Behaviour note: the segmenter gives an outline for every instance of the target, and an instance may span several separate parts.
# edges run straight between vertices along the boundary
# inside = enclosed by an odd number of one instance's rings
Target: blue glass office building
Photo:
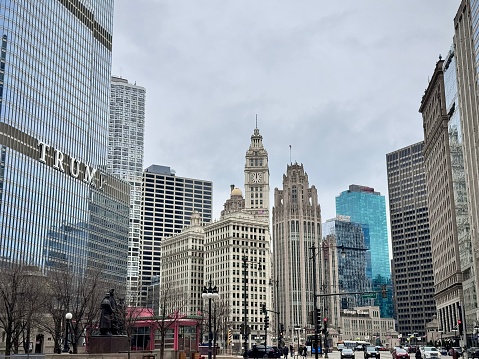
[[[348,191],[343,191],[340,195],[336,197],[336,215],[342,215],[349,216],[352,222],[369,225],[369,237],[371,257],[371,271],[372,279],[379,275],[386,278],[390,278],[390,270],[386,210],[385,197],[374,191],[374,189],[369,187],[354,185],[350,185]]]
[[[105,173],[107,155],[113,13],[113,0],[0,0],[0,35],[2,39],[0,58],[0,260],[22,262],[42,268],[68,265],[80,274],[88,268],[102,269],[113,285],[124,286],[126,275],[129,201],[129,185]]]

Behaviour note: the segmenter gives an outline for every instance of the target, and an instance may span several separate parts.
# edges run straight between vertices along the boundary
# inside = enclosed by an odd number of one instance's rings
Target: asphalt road
[[[380,359],[392,359],[392,354],[388,351],[381,351],[380,354]],[[340,352],[338,351],[333,351],[332,353],[328,353],[328,358],[335,359],[340,359]],[[364,352],[360,351],[356,351],[355,354],[355,359],[364,359]],[[295,356],[291,357],[289,354],[288,359],[302,359],[305,357],[299,356]],[[312,355],[309,354],[306,358],[307,359],[314,359],[315,355],[310,356]],[[318,356],[319,359],[323,359],[325,358],[324,354],[323,356]]]

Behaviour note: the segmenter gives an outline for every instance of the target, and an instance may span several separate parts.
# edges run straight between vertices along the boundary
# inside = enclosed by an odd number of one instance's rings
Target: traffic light
[[[387,292],[386,285],[382,285],[381,293],[382,297],[383,298],[387,298]]]
[[[328,318],[324,318],[324,325],[322,331],[322,332],[325,336],[327,333]]]
[[[458,325],[459,335],[462,336],[463,334],[463,325],[462,320],[459,320],[457,321]]]
[[[321,325],[321,317],[322,319],[321,314],[319,307],[317,310],[316,308],[316,323],[317,325]]]
[[[270,317],[266,316],[265,315],[264,322],[265,329],[269,328],[269,318]]]
[[[283,337],[284,333],[285,330],[284,325],[282,322],[280,325],[280,336]]]

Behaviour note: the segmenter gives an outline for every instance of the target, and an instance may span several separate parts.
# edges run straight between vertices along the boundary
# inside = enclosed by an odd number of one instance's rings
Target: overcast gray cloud
[[[454,19],[460,0],[349,0],[343,1],[291,0],[116,0],[113,42],[113,73],[145,87],[147,91],[146,116],[145,165],[158,164],[173,167],[179,176],[212,180],[214,184],[214,218],[219,218],[223,203],[229,196],[229,184],[235,184],[243,189],[245,153],[258,116],[258,126],[269,154],[271,182],[271,204],[274,187],[281,188],[292,145],[291,160],[304,164],[311,185],[317,186],[324,221],[335,216],[335,197],[352,183],[373,187],[388,197],[385,154],[423,139],[422,120],[418,110],[422,96],[440,54],[445,55],[452,44]]]

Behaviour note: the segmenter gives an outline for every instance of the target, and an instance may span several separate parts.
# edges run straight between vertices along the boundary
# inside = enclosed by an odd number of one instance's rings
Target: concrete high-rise
[[[141,192],[144,146],[145,112],[145,88],[129,83],[125,78],[111,77],[111,84],[109,135],[108,158],[108,170],[116,176],[130,183],[131,187],[130,196],[130,218],[128,248],[127,281],[127,302],[132,305],[138,305],[139,275],[140,222],[141,212]]]
[[[198,212],[202,222],[207,223],[211,222],[212,216],[212,195],[213,185],[211,181],[181,177],[176,176],[175,171],[168,167],[156,165],[152,165],[143,172],[141,216],[140,249],[140,304],[146,305],[147,289],[151,282],[156,276],[160,276],[161,258],[161,242],[163,238],[171,236],[182,231],[184,227],[190,225],[190,220],[193,213]]]
[[[336,215],[349,216],[352,222],[362,224],[365,236],[365,246],[370,249],[367,254],[368,256],[368,274],[373,283],[373,289],[379,290],[386,286],[387,290],[387,298],[377,297],[375,304],[380,307],[382,317],[394,317],[392,297],[391,276],[389,258],[389,252],[386,211],[385,197],[371,187],[355,185],[350,185],[348,191],[343,191],[340,195],[336,197]]]
[[[15,1],[1,1],[0,12],[1,51],[0,57],[0,258],[5,261],[22,262],[43,268],[68,266],[81,275],[88,269],[101,269],[111,285],[121,292],[125,286],[128,230],[129,184],[107,174],[108,122],[110,90],[113,13],[113,0],[86,1],[32,0]]]
[[[222,328],[220,332],[224,333],[225,323],[231,331],[233,340],[230,344],[233,352],[240,353],[246,344],[246,339],[241,329],[245,323],[249,330],[247,341],[249,349],[258,337],[264,340],[264,315],[261,311],[261,306],[266,305],[267,310],[273,310],[271,284],[271,249],[268,212],[269,214],[269,172],[267,152],[264,148],[259,130],[255,128],[249,148],[246,153],[244,173],[245,177],[245,185],[248,195],[244,198],[241,190],[232,184],[230,196],[225,202],[220,218],[212,223],[202,223],[199,213],[194,213],[190,225],[180,233],[162,240],[161,281],[171,284],[185,292],[188,299],[186,314],[194,315],[199,311],[205,312],[204,301],[201,297],[203,285],[209,286],[209,281],[218,288],[220,296],[216,304],[218,308],[217,316],[222,318],[219,324]],[[268,331],[268,344],[272,343],[270,338],[277,335],[276,327],[272,325]],[[276,321],[275,314],[268,312],[271,322]]]
[[[283,190],[275,188],[273,214],[272,220],[274,280],[278,285],[276,302],[278,303],[279,319],[285,326],[286,336],[294,337],[294,327],[305,328],[308,324],[308,315],[314,308],[313,266],[310,259],[311,255],[311,249],[313,245],[318,249],[321,243],[321,212],[316,188],[309,185],[308,176],[302,165],[296,163],[287,165],[286,173],[283,177]],[[316,276],[316,287],[319,291],[319,276]],[[319,269],[319,260],[316,265]]]
[[[434,299],[434,280],[432,262],[426,183],[423,159],[423,141],[386,154],[387,167],[390,220],[393,258],[392,263],[392,269],[395,298],[395,308],[397,323],[397,331],[404,336],[415,333],[424,336],[426,323],[436,314],[436,307]]]
[[[466,195],[466,184],[464,178],[464,165],[462,147],[462,136],[460,132],[459,109],[454,106],[454,91],[449,92],[449,104],[446,100],[444,74],[445,61],[440,59],[436,64],[433,75],[422,99],[419,111],[422,112],[425,143],[424,150],[424,159],[426,178],[429,213],[430,232],[435,286],[435,298],[441,329],[450,334],[462,319],[465,311],[470,319],[475,317],[476,306],[468,300],[466,305],[462,286],[468,288],[470,300],[475,296],[470,233]],[[448,84],[456,85],[454,77],[452,72]],[[448,57],[448,62],[453,60],[451,52]],[[448,72],[455,70],[447,66]],[[456,112],[456,118],[451,117]]]
[[[477,64],[477,59],[479,55],[479,34],[476,29],[479,18],[479,0],[462,0],[454,20],[454,54],[456,66],[457,86],[457,98],[455,102],[460,112],[459,120],[461,127],[461,135],[463,150],[466,188],[467,192],[468,210],[470,222],[471,249],[472,271],[463,272],[464,279],[468,280],[473,279],[475,288],[474,293],[468,289],[464,294],[465,307],[476,307],[475,313],[468,313],[465,322],[465,332],[471,334],[474,330],[475,325],[479,322],[479,299],[477,295],[479,291],[479,277],[477,273],[479,266],[479,180],[479,146],[479,134],[477,130],[477,120],[479,113],[479,93],[478,82],[479,68]],[[452,322],[458,318],[459,312],[455,311],[447,316],[451,317],[446,325],[450,328]],[[461,258],[467,259],[464,251],[469,252],[464,247],[459,249]]]

